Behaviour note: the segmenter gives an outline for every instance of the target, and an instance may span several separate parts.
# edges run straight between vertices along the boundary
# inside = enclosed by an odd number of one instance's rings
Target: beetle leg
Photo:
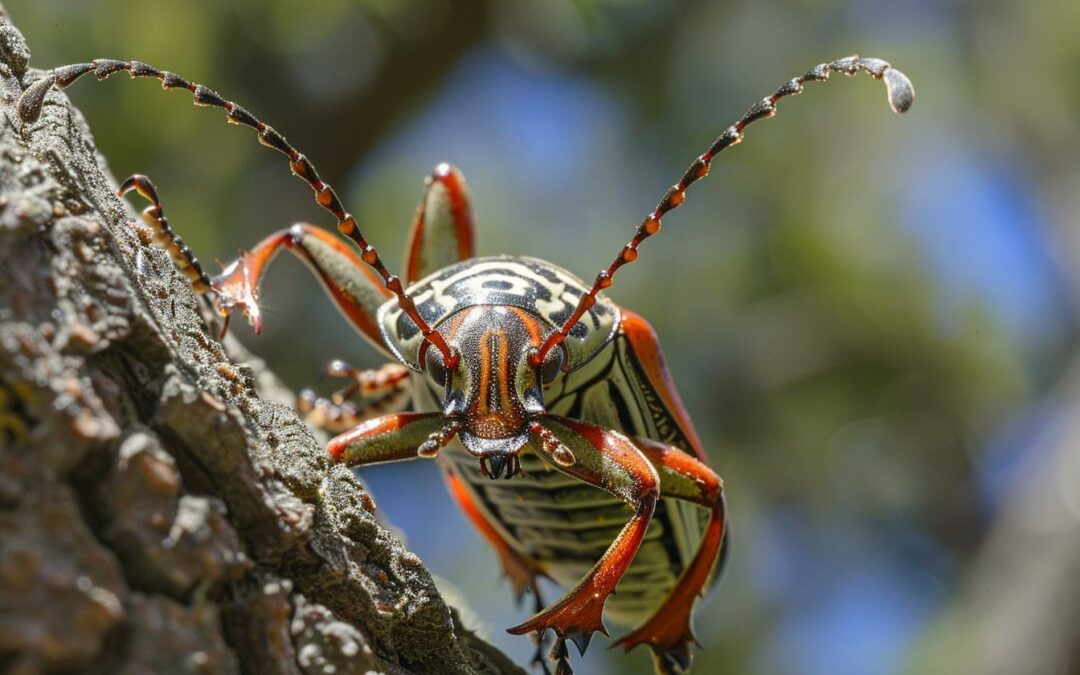
[[[155,186],[146,175],[134,174],[123,181],[116,194],[121,197],[133,190],[151,203],[141,213],[141,217],[152,233],[150,237],[153,242],[166,249],[177,268],[187,277],[196,293],[204,294],[210,291],[210,281],[201,264],[180,236],[173,231],[166,217]]]
[[[393,296],[380,282],[378,277],[362,261],[359,255],[352,247],[330,232],[309,224],[299,223],[268,236],[210,280],[218,295],[216,303],[220,314],[227,315],[232,309],[242,309],[257,333],[261,330],[262,320],[258,305],[258,286],[267,267],[282,247],[299,257],[315,275],[326,292],[347,320],[376,346],[384,350],[375,317],[377,308]]]
[[[424,189],[416,211],[407,246],[404,264],[406,282],[410,284],[448,265],[474,257],[474,232],[471,205],[465,180],[459,170],[445,163],[438,164],[425,180]]]
[[[448,421],[441,413],[396,413],[369,420],[331,440],[327,447],[330,456],[336,461],[353,466],[365,466],[374,464],[412,459],[417,458],[420,447],[429,443],[447,427],[457,423]]]
[[[358,394],[364,398],[378,397],[407,388],[410,381],[411,369],[399,363],[388,363],[377,369],[360,369],[336,358],[326,365],[323,376],[342,379],[353,380],[350,384],[331,395],[331,400],[339,404]]]
[[[533,423],[533,447],[558,470],[619,497],[635,508],[634,514],[600,559],[577,586],[552,605],[524,623],[508,630],[511,634],[542,633],[551,627],[557,636],[553,657],[558,661],[558,672],[569,672],[565,660],[565,639],[572,639],[583,654],[594,632],[606,633],[601,617],[604,604],[633,560],[640,546],[653,513],[659,491],[659,478],[656,470],[635,445],[620,433],[577,420],[548,415]],[[572,453],[573,461],[565,461],[566,452]],[[564,460],[553,459],[559,453],[563,454]]]
[[[336,433],[341,433],[375,417],[402,410],[410,403],[411,381],[409,368],[398,364],[387,364],[376,370],[364,370],[353,367],[341,361],[333,361],[327,367],[325,374],[330,376],[351,379],[351,384],[326,398],[320,397],[311,389],[302,390],[297,399],[297,410],[308,424]]]
[[[652,649],[657,673],[684,673],[689,670],[692,659],[688,644],[696,642],[691,625],[694,600],[703,594],[722,554],[727,535],[722,480],[708,466],[681,449],[664,445],[648,439],[634,438],[633,442],[658,471],[663,497],[690,501],[709,510],[710,516],[697,552],[666,599],[647,621],[631,633],[615,641],[627,650],[646,642]]]

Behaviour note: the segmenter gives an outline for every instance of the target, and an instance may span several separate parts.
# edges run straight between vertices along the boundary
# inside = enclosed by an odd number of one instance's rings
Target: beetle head
[[[456,368],[447,369],[441,352],[427,347],[423,359],[424,370],[431,383],[443,389],[443,413],[447,418],[461,422],[460,438],[467,451],[481,459],[481,470],[493,477],[514,475],[518,470],[517,456],[530,437],[529,422],[544,413],[543,387],[558,378],[563,364],[563,352],[560,348],[551,352],[540,368],[531,367],[529,358],[551,329],[539,318],[519,308],[506,306],[474,306],[466,309],[451,317],[438,328],[454,352],[460,356]]]

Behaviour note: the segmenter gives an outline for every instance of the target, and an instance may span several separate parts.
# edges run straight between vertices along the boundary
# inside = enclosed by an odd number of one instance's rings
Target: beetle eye
[[[563,350],[560,346],[549,352],[541,368],[541,380],[543,384],[549,384],[554,381],[561,371],[563,366],[564,359],[563,354]]]
[[[440,385],[445,385],[447,377],[447,373],[442,354],[438,349],[429,348],[426,350],[424,370],[434,382]]]

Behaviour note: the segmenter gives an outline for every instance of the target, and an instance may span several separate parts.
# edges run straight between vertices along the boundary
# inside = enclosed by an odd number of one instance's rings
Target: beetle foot
[[[643,625],[631,633],[616,640],[615,644],[620,645],[627,651],[643,643],[648,644],[652,651],[656,671],[665,675],[679,675],[689,672],[692,661],[690,643],[698,644],[690,624],[691,618],[690,603],[672,612],[659,611]]]
[[[211,286],[217,294],[214,300],[217,312],[227,318],[233,310],[240,309],[257,334],[262,330],[262,318],[257,296],[256,282],[251,267],[251,253],[245,252],[237,260],[225,267],[221,273],[211,278]]]
[[[555,633],[555,640],[549,656],[550,660],[555,662],[554,675],[572,675],[573,671],[569,664],[569,654],[566,645],[567,640],[574,642],[581,656],[585,653],[595,632],[608,634],[601,620],[601,616],[606,593],[592,592],[588,585],[576,593],[572,593],[550,608],[539,613],[524,623],[508,630],[512,634],[533,633],[538,646],[532,663],[541,663],[545,673],[549,672],[543,662],[542,652],[545,637],[549,628]]]
[[[578,593],[572,593],[553,606],[519,625],[508,630],[510,634],[521,635],[534,632],[542,636],[547,629],[552,629],[556,635],[556,648],[568,639],[574,642],[580,653],[584,654],[595,631],[608,635],[601,618],[607,593],[593,592],[586,586]]]

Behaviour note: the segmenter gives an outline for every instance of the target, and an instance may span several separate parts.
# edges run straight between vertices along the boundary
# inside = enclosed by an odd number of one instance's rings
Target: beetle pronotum
[[[259,141],[287,156],[291,170],[313,189],[317,203],[335,216],[339,232],[354,245],[310,224],[297,224],[266,237],[217,276],[209,277],[168,225],[153,185],[143,176],[133,176],[121,185],[121,194],[134,188],[151,202],[143,217],[198,290],[211,289],[222,316],[240,308],[257,330],[261,327],[257,288],[268,264],[283,247],[304,261],[353,327],[397,362],[370,372],[335,363],[329,373],[354,381],[332,401],[302,395],[300,406],[309,419],[341,433],[328,444],[332,458],[356,466],[423,457],[439,459],[451,493],[497,554],[519,600],[529,590],[537,596],[537,614],[509,632],[556,635],[551,653],[558,673],[570,673],[566,640],[572,640],[583,654],[596,630],[606,634],[601,615],[634,629],[617,641],[626,648],[649,644],[658,673],[686,672],[691,665],[692,605],[716,577],[728,536],[721,479],[708,467],[706,455],[666,367],[655,333],[645,320],[602,296],[621,267],[636,260],[640,243],[660,230],[662,217],[683,203],[688,186],[707,174],[714,156],[741,141],[749,124],[774,115],[779,99],[803,92],[804,83],[864,72],[885,82],[892,110],[906,112],[914,96],[910,80],[883,60],[854,56],[815,66],[756,103],[692,162],[613,260],[589,286],[553,264],[525,257],[474,258],[472,213],[464,180],[456,169],[441,163],[427,179],[410,235],[404,282],[390,271],[312,163],[273,128],[210,89],[137,61],[100,60],[56,68],[26,87],[17,105],[24,121],[36,120],[50,86],[65,87],[89,72],[101,80],[116,72],[159,79],[165,89],[187,89],[196,104],[223,107],[230,122],[255,128]],[[546,609],[538,599],[537,578],[547,576],[572,589]],[[358,392],[378,403],[364,408],[349,400]]]

